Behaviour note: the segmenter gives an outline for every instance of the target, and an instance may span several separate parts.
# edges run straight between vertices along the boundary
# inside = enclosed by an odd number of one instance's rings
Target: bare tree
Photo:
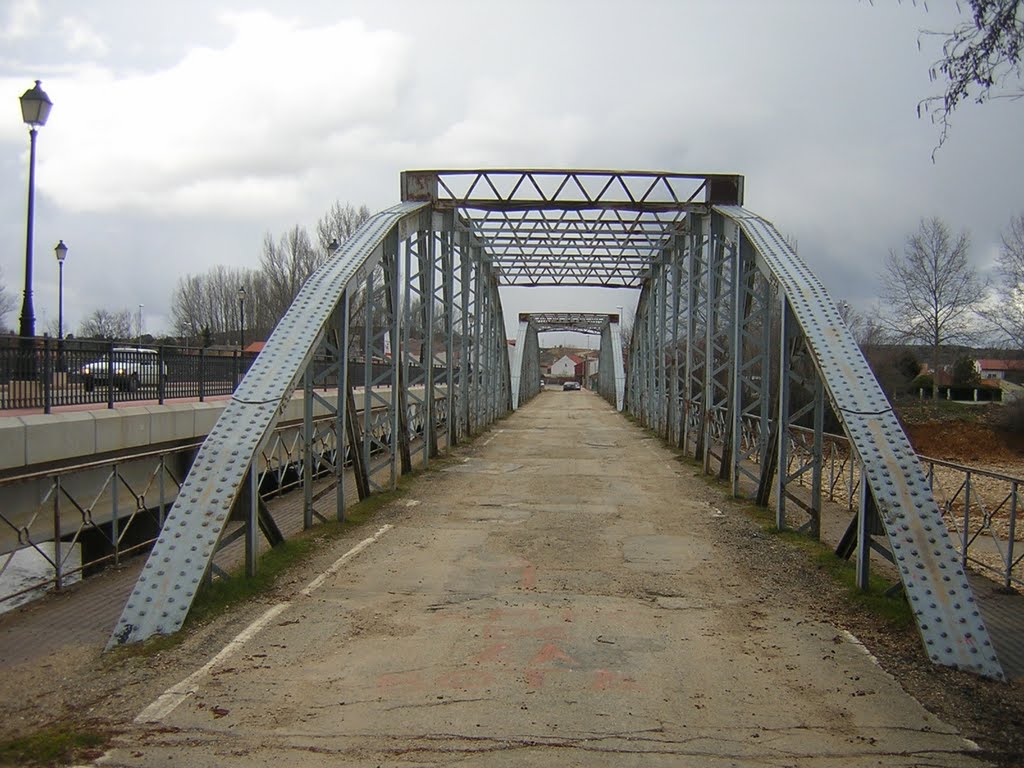
[[[854,339],[861,348],[874,344],[882,343],[884,334],[880,326],[878,317],[879,311],[877,306],[866,312],[860,311],[845,299],[841,299],[835,303],[839,313]]]
[[[6,315],[15,309],[16,302],[16,297],[7,288],[5,284],[2,269],[0,269],[0,332],[6,328]]]
[[[317,223],[317,238],[321,250],[326,251],[332,241],[341,244],[350,238],[362,223],[370,217],[370,210],[366,205],[362,205],[357,208],[350,203],[341,204],[340,201],[335,201],[329,210]]]
[[[938,371],[942,347],[951,343],[969,343],[975,335],[969,320],[987,296],[987,286],[979,277],[975,268],[969,261],[969,236],[963,231],[953,239],[946,224],[937,217],[921,221],[918,232],[908,238],[902,255],[890,250],[883,276],[883,294],[888,310],[884,323],[892,334],[901,341],[927,345],[930,349],[929,359],[934,379]],[[933,398],[937,398],[937,381],[933,386]]]
[[[172,314],[176,335],[193,340],[202,335],[203,329],[208,329],[211,337],[219,336],[224,342],[240,334],[242,308],[239,303],[239,289],[245,289],[245,319],[248,337],[255,338],[277,323],[277,317],[269,317],[265,307],[265,292],[262,276],[254,270],[217,266],[200,275],[188,275],[178,280],[172,299]]]
[[[331,241],[344,242],[371,215],[365,204],[357,208],[348,203],[335,202],[317,225],[317,246],[313,243],[306,229],[297,225],[276,239],[269,231],[264,238],[259,270],[235,269],[217,266],[202,274],[185,276],[179,280],[172,297],[172,314],[176,335],[197,340],[206,329],[210,338],[230,338],[242,326],[238,290],[245,289],[244,309],[247,338],[256,339],[270,334],[310,275],[326,261]],[[360,293],[353,297],[353,306],[361,306],[365,299]],[[382,283],[378,269],[376,282],[380,291]]]
[[[205,287],[204,275],[188,275],[180,278],[172,296],[171,310],[176,334],[187,339],[198,336],[205,323],[204,307],[205,303],[203,296]]]
[[[997,262],[997,279],[995,291],[995,304],[979,313],[996,331],[1002,339],[1015,348],[1024,350],[1024,213],[1011,219],[1008,230],[1003,233],[1000,253]]]
[[[857,343],[862,349],[869,346],[874,346],[885,343],[887,334],[880,320],[881,312],[877,305],[864,312],[857,310],[849,301],[839,300],[836,304],[840,316],[851,332]]]
[[[930,74],[933,80],[945,80],[945,93],[924,99],[919,105],[919,114],[928,114],[940,127],[939,147],[948,139],[951,114],[965,101],[971,100],[980,104],[994,98],[1020,98],[1024,92],[1018,84],[1022,76],[1021,53],[1024,42],[1024,0],[965,0],[970,9],[970,20],[960,24],[951,31],[927,31],[921,34],[928,36],[935,35],[944,38],[942,57],[931,67]]]
[[[132,313],[127,309],[116,311],[110,311],[102,308],[94,311],[81,323],[79,330],[79,336],[83,338],[106,339],[122,340],[131,338],[133,326]]]
[[[278,318],[282,317],[307,279],[325,259],[325,252],[315,249],[305,228],[297,225],[275,242],[269,233],[265,236],[263,251],[260,261],[262,274],[267,282],[265,298],[272,313]]]

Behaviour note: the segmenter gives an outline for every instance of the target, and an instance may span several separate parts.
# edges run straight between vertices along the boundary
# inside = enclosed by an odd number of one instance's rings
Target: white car
[[[116,388],[126,391],[135,392],[142,386],[158,386],[161,380],[167,378],[166,365],[160,366],[158,353],[154,350],[142,348],[119,347],[113,349],[112,361],[105,356],[82,367],[79,372],[85,391],[91,391],[97,386],[106,386],[111,375],[113,384]]]

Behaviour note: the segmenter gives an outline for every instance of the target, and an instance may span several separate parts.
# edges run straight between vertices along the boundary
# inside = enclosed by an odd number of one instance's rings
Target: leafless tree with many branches
[[[953,343],[971,343],[977,333],[971,321],[987,294],[987,286],[969,260],[969,238],[966,232],[953,236],[940,218],[922,219],[918,231],[909,237],[901,254],[891,250],[887,259],[883,276],[883,295],[887,309],[885,324],[894,337],[902,342],[926,345],[930,350],[929,361],[933,376],[933,397],[937,397],[937,378],[942,348]]]
[[[928,115],[941,127],[937,150],[949,137],[951,114],[965,101],[970,100],[980,104],[995,98],[1018,99],[1024,96],[1024,89],[1020,85],[1022,75],[1021,54],[1024,43],[1024,0],[958,0],[968,5],[970,20],[957,25],[952,31],[924,31],[922,36],[938,36],[944,39],[941,58],[930,68],[931,79],[945,81],[945,93],[926,98],[919,103],[918,113]]]
[[[1011,219],[1008,229],[1003,233],[1000,252],[997,261],[997,278],[995,288],[995,302],[989,307],[979,313],[1008,345],[1018,350],[1024,350],[1024,212]]]

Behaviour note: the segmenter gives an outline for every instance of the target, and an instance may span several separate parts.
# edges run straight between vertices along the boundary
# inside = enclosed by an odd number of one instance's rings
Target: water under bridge
[[[232,522],[241,520],[249,573],[256,569],[260,536],[274,534],[273,516],[259,499],[256,465],[293,393],[303,391],[306,408],[301,468],[310,523],[327,498],[333,518],[345,519],[346,483],[355,483],[359,499],[394,487],[399,477],[524,405],[540,391],[539,334],[557,326],[601,335],[597,389],[611,403],[730,483],[732,491],[773,507],[776,524],[816,533],[820,527],[825,424],[830,419],[847,439],[855,501],[840,551],[856,561],[859,584],[866,584],[873,549],[887,553],[915,615],[925,652],[935,662],[998,678],[1004,675],[953,542],[921,466],[882,391],[825,289],[772,224],[745,208],[741,175],[640,172],[530,170],[404,171],[400,203],[371,217],[306,283],[204,441],[109,642],[112,647],[179,630]],[[640,291],[630,338],[622,340],[618,314],[542,312],[520,316],[513,354],[509,355],[501,293],[506,286],[628,288]],[[389,366],[363,366],[356,382],[348,360],[387,360]],[[796,429],[804,435],[798,456],[794,451]]]

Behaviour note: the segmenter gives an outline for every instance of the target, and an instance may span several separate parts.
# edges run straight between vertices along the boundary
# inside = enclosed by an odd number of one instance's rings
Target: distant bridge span
[[[350,466],[360,497],[394,487],[399,474],[411,470],[414,448],[422,464],[536,395],[539,380],[537,334],[544,327],[537,315],[521,317],[514,358],[507,352],[500,286],[590,286],[639,288],[640,296],[623,369],[617,316],[588,313],[601,319],[600,390],[606,398],[731,482],[736,494],[744,477],[757,484],[759,504],[774,500],[776,524],[818,532],[823,432],[828,409],[850,440],[861,488],[858,509],[840,549],[857,560],[858,584],[866,586],[870,549],[883,547],[897,567],[928,655],[934,662],[1001,679],[1003,673],[954,546],[915,454],[854,340],[824,288],[771,224],[743,207],[742,176],[645,172],[499,169],[403,172],[401,203],[371,217],[304,285],[201,448],[107,647],[178,630],[232,518],[245,521],[248,572],[255,572],[259,532],[275,529],[260,504],[252,464],[296,386],[306,390],[308,440],[300,458],[311,525],[313,471],[334,476],[337,518],[343,519],[345,474]],[[333,413],[332,440],[313,439],[313,402]],[[347,359],[390,359],[383,372],[366,365],[361,382],[349,373]],[[791,451],[792,426],[809,425],[810,445],[798,458]],[[802,502],[788,488],[808,474],[812,501]],[[314,390],[326,380],[346,383],[330,401]],[[365,399],[361,410],[354,407],[355,387]],[[586,314],[576,327],[593,332]]]

